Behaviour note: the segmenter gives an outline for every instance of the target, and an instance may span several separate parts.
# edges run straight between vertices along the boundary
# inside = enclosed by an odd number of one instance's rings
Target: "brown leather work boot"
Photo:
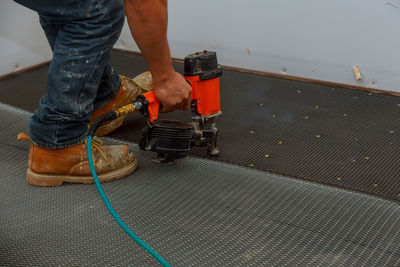
[[[63,149],[46,149],[33,144],[28,135],[24,133],[20,133],[17,140],[27,140],[31,142],[26,179],[28,183],[39,186],[59,186],[65,183],[82,183],[89,184],[94,182],[90,169],[86,149],[86,142]],[[129,150],[128,145],[114,145],[110,146],[102,145],[102,141],[98,139],[92,139],[92,153],[96,171],[100,182],[109,181],[122,178],[132,173],[137,168],[137,162],[135,156]]]
[[[152,78],[151,73],[148,71],[137,76],[133,79],[126,77],[121,75],[122,82],[121,87],[119,92],[109,103],[102,107],[96,110],[92,114],[92,119],[89,124],[89,128],[94,121],[102,116],[112,110],[128,104],[133,103],[138,95],[152,90]],[[110,133],[122,125],[124,118],[123,116],[112,121],[106,122],[101,125],[97,130],[95,134],[97,136],[102,136],[106,135]]]

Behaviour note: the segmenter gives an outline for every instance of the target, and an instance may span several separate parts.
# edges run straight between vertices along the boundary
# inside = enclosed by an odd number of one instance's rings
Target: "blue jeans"
[[[48,72],[46,88],[47,94],[41,98],[39,108],[29,120],[30,136],[33,142],[42,147],[52,149],[65,148],[82,142],[86,137],[88,126],[93,110],[105,105],[119,92],[121,81],[119,76],[110,65],[109,61],[112,48],[119,36],[124,22],[124,0],[65,0],[61,1],[49,0],[15,0],[16,2],[33,10],[39,14],[40,22],[53,52],[53,58]]]

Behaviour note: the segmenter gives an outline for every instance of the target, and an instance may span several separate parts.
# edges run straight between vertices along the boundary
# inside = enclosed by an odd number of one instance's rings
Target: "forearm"
[[[153,82],[152,87],[158,99],[163,105],[163,112],[172,111],[176,109],[189,109],[191,101],[191,88],[182,76],[175,72],[173,68],[167,37],[168,12],[167,7],[167,0],[125,0],[125,9],[129,25],[132,35],[141,51],[152,74],[153,78]]]
[[[174,73],[167,37],[168,12],[167,11],[167,0],[125,0],[125,6],[128,22],[132,35],[141,51],[152,74],[155,83],[160,83]]]

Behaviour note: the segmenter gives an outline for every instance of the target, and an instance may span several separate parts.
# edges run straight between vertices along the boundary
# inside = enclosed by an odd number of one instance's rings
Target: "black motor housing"
[[[152,124],[147,125],[141,138],[139,143],[139,147],[143,150],[149,151],[153,151],[163,155],[171,156],[177,158],[185,156],[190,150],[193,130],[192,126],[188,124],[181,121],[176,120],[164,119],[158,119]]]
[[[203,52],[197,52],[187,56],[184,59],[184,76],[199,76],[200,81],[212,79],[218,77],[222,75],[222,69],[218,63],[216,53],[211,51],[204,50]]]

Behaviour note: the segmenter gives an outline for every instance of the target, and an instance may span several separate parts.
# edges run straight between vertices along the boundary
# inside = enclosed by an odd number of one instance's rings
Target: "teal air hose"
[[[166,267],[172,266],[161,256],[148,245],[137,236],[134,232],[130,230],[128,226],[124,223],[110,203],[102,187],[97,175],[93,161],[91,148],[92,138],[97,127],[99,125],[103,122],[117,117],[116,112],[110,112],[98,120],[90,129],[87,141],[87,152],[90,169],[95,183],[99,193],[103,201],[110,213],[114,219],[123,230],[136,242],[157,260],[161,264]]]

